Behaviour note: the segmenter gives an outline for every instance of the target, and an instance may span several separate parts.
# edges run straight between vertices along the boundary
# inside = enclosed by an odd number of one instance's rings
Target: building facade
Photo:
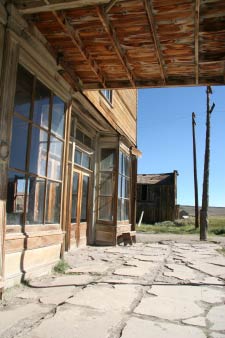
[[[129,90],[76,91],[61,73],[59,65],[47,47],[46,41],[37,29],[21,17],[13,5],[3,6],[4,1],[0,6],[0,191],[0,288],[4,288],[29,277],[46,273],[63,255],[65,251],[88,244],[109,245],[116,245],[118,236],[134,228],[136,219],[135,212],[135,199],[137,158],[136,135],[137,91],[133,89]]]
[[[141,174],[137,175],[137,222],[141,216],[143,211],[143,223],[150,224],[157,222],[168,221],[173,221],[178,218],[177,193],[177,179],[178,173],[179,172],[175,171],[171,173],[159,174]]]

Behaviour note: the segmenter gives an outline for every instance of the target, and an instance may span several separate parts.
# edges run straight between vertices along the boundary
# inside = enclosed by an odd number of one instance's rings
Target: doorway
[[[70,246],[74,245],[77,247],[84,246],[87,244],[88,236],[88,225],[89,221],[88,217],[89,203],[90,178],[91,175],[76,169],[73,169],[71,175],[72,173],[71,186],[71,213],[70,242]]]

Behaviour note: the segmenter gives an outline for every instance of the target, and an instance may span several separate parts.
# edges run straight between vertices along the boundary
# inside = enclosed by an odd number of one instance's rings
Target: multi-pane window
[[[130,162],[129,158],[126,154],[121,151],[120,150],[119,157],[119,166],[118,187],[118,198],[117,215],[117,219],[120,221],[129,220],[129,207],[130,187]]]
[[[14,109],[10,158],[8,177],[7,221],[7,224],[50,224],[60,222],[60,209],[62,178],[62,163],[64,143],[64,133],[65,103],[38,80],[21,66],[18,69]]]
[[[104,89],[102,89],[101,92],[102,94],[107,100],[108,101],[111,103],[112,103],[112,90]]]
[[[114,209],[113,200],[115,181],[114,183],[115,171],[114,173],[115,167],[115,153],[116,155],[115,149],[105,149],[101,149],[100,158],[99,182],[99,186],[98,207],[98,219],[106,221],[113,221],[113,213]]]

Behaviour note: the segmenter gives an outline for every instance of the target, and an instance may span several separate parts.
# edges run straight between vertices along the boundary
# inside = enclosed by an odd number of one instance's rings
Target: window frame
[[[112,106],[113,102],[113,90],[107,89],[101,89],[100,92],[101,94],[108,103]]]
[[[118,184],[117,205],[117,222],[122,223],[129,223],[130,219],[130,206],[131,186],[131,162],[130,155],[124,151],[120,147],[119,151],[118,172]],[[124,204],[123,202],[124,210],[122,210],[122,201],[127,202],[128,204],[128,218],[124,218],[122,217],[125,213],[125,208],[126,210],[125,202]],[[123,195],[123,180],[125,183],[125,193],[126,191],[126,183],[127,181],[128,194],[125,196],[119,196],[119,192],[122,192]],[[127,169],[125,168],[124,170],[124,163],[128,164],[128,168]],[[122,154],[122,163],[120,163],[121,157]],[[125,157],[125,161],[127,162],[124,162],[124,156]],[[121,171],[119,170],[122,169]],[[118,202],[120,201],[121,203]]]
[[[20,169],[9,165],[8,171],[24,175],[25,179],[25,198],[22,224],[10,224],[7,226],[14,226],[18,225],[22,226],[53,225],[60,225],[62,217],[61,210],[63,190],[63,168],[65,149],[65,141],[66,119],[67,105],[64,99],[59,96],[44,83],[35,75],[30,72],[25,66],[19,63],[20,70],[26,73],[31,77],[32,85],[30,100],[29,102],[30,106],[28,117],[21,113],[15,112],[15,102],[12,116],[12,120],[15,117],[21,121],[26,122],[28,126],[28,130],[25,148],[26,155],[25,162],[25,169]],[[42,222],[34,223],[27,223],[29,208],[28,204],[29,188],[29,179],[34,178],[44,180],[44,194]],[[31,151],[32,135],[34,134],[34,130],[43,131],[47,134],[47,147],[45,165],[45,175],[38,173],[38,166],[41,164],[39,156],[36,158],[37,162],[36,165],[37,167],[36,172],[30,171],[31,155]],[[43,126],[34,121],[34,108],[36,96],[36,85],[38,84],[47,90],[49,94],[48,121],[48,126]],[[53,182],[59,184],[60,188],[59,205],[60,209],[58,222],[48,223],[46,217],[47,186]],[[62,149],[60,156],[60,175],[59,179],[51,177],[48,173],[51,139],[53,137],[61,143]],[[64,105],[63,138],[57,133],[52,130],[52,116],[54,99],[60,99]],[[16,87],[19,84],[18,71],[17,73]],[[11,156],[12,144],[11,142],[9,158]],[[37,151],[40,152],[40,144]]]

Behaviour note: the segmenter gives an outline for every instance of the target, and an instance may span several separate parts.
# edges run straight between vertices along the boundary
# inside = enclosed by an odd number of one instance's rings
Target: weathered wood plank
[[[5,235],[6,219],[5,215],[6,211],[7,189],[7,183],[9,152],[9,147],[11,136],[12,113],[13,111],[13,98],[15,94],[16,75],[19,50],[17,42],[13,38],[8,30],[5,35],[4,53],[3,58],[0,88],[0,142],[1,146],[0,169],[0,214],[0,242],[3,243],[2,246],[0,255],[2,256],[2,267],[0,270],[0,275],[4,276],[4,239]]]
[[[55,11],[62,10],[80,8],[94,6],[108,4],[110,0],[75,0],[73,1],[69,0],[63,1],[59,1],[55,0],[48,4],[40,4],[40,1],[38,5],[37,6],[37,1],[31,1],[28,5],[27,2],[28,1],[20,0],[15,1],[15,2],[17,6],[20,13],[23,14],[33,14],[43,12]]]
[[[113,91],[112,104],[110,105],[101,93],[97,91],[85,91],[84,94],[90,99],[93,104],[100,112],[113,127],[128,138],[132,144],[136,144],[136,132],[137,96],[137,92],[133,89],[128,90]]]

